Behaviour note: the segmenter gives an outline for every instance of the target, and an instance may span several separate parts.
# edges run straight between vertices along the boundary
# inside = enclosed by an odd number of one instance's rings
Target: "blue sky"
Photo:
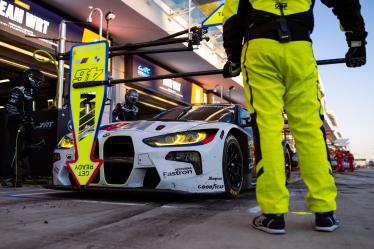
[[[343,64],[319,66],[319,72],[325,87],[326,93],[327,110],[333,111],[336,115],[343,136],[350,139],[350,144],[349,146],[356,157],[363,157],[367,159],[374,159],[374,57],[373,40],[374,34],[374,17],[372,14],[374,10],[374,0],[361,0],[362,14],[365,20],[366,28],[369,34],[367,38],[367,64],[359,68],[348,68]],[[336,17],[331,10],[324,5],[318,0],[316,0],[316,5],[314,10],[315,22],[315,27],[312,37],[315,56],[317,60],[322,59],[343,58],[347,50],[347,45],[345,39],[344,33],[339,30],[339,23]]]

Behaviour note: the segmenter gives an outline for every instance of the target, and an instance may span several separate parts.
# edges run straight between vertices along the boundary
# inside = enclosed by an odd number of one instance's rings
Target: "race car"
[[[173,108],[161,113],[150,120],[118,122],[101,126],[97,138],[94,156],[104,160],[103,164],[88,188],[133,188],[178,191],[192,193],[222,193],[230,197],[236,197],[243,188],[250,188],[255,186],[255,177],[254,162],[252,150],[252,129],[249,115],[246,109],[239,105],[229,104],[211,104]],[[67,134],[62,138],[54,152],[53,183],[55,187],[65,187],[77,188],[76,184],[65,162],[74,159],[73,139],[71,134]]]

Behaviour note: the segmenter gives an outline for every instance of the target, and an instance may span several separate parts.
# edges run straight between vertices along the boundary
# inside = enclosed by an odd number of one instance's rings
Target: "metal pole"
[[[125,83],[130,83],[143,81],[158,80],[163,79],[182,78],[186,78],[196,76],[215,75],[224,73],[222,72],[224,71],[218,69],[216,70],[201,71],[182,73],[175,73],[171,74],[159,75],[148,77],[141,77],[130,79],[120,79],[108,81],[91,81],[78,83],[74,83],[73,86],[75,88],[83,88],[87,87],[104,85],[105,84],[111,86],[116,84]],[[318,66],[319,65],[335,64],[340,63],[345,63],[345,58],[339,59],[321,60],[317,61]],[[222,97],[223,90],[222,88],[221,95]]]
[[[346,59],[345,61],[345,58],[339,58],[337,59],[331,59],[321,60],[317,60],[317,65],[325,65],[334,64],[345,63]]]
[[[220,93],[221,103],[223,103],[223,85],[220,85]]]
[[[113,101],[115,100],[116,94],[115,88],[111,88],[110,91],[110,97],[109,102],[110,100],[109,113],[109,119],[108,121],[109,123],[112,122],[112,114],[114,105]],[[108,38],[109,40],[109,19],[106,19],[106,39],[109,43]],[[111,63],[111,70],[113,64]],[[112,63],[112,60],[110,60],[111,61]]]
[[[59,77],[58,88],[58,100],[57,107],[58,109],[62,109],[63,101],[64,79],[64,59],[59,57],[58,62]],[[59,54],[64,54],[65,52],[66,46],[65,48],[66,42],[66,20],[62,20],[60,24],[59,31],[59,43],[58,50]]]
[[[189,8],[188,23],[188,37],[190,41],[192,39],[191,30],[191,12],[192,0],[189,0]]]
[[[99,10],[100,16],[100,21],[99,36],[100,34],[99,41],[103,40],[102,39],[102,33],[103,19],[103,13],[101,9],[97,8],[98,12]]]

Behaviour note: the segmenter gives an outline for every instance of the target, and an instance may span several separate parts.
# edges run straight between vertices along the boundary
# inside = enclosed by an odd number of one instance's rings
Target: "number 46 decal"
[[[105,69],[90,68],[92,69],[81,69],[77,70],[75,74],[72,82],[74,83],[78,82],[95,81],[99,76],[103,74],[104,70]]]

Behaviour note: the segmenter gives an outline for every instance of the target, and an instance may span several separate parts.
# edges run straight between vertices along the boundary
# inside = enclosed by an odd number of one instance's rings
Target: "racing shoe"
[[[285,224],[284,215],[282,214],[261,214],[261,215],[254,218],[252,226],[257,229],[271,234],[285,234]]]
[[[329,211],[331,212],[315,213],[315,230],[325,232],[332,232],[336,230],[336,229],[340,227],[340,221],[334,216],[333,211]]]

